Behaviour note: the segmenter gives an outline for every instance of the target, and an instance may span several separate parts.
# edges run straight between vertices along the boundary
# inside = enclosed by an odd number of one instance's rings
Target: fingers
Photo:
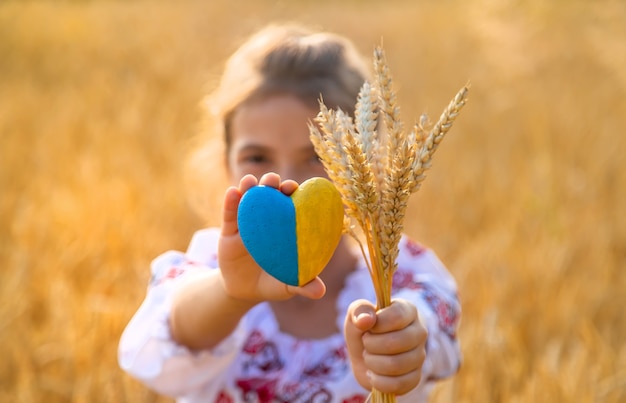
[[[243,194],[252,187],[257,185],[257,179],[252,175],[246,175],[240,180],[239,187],[232,186],[227,189],[225,193],[223,207],[223,211],[221,231],[222,236],[228,236],[235,235],[238,231],[237,218],[237,214],[239,203]]]
[[[424,357],[423,349],[414,348],[410,350],[399,354],[392,354],[378,355],[372,354],[365,349],[364,356],[365,365],[375,373],[385,376],[397,377],[419,369],[422,365]]]
[[[292,194],[298,187],[298,183],[293,180],[286,180],[282,183],[280,176],[275,173],[271,172],[263,175],[259,181],[259,185],[270,186],[280,190],[283,193],[288,196]]]
[[[376,312],[373,305],[365,301],[357,301],[349,307],[345,328],[348,351],[358,380],[366,388],[374,387],[382,392],[404,394],[416,387],[421,378],[421,370],[425,357],[425,344],[427,336],[427,332],[417,317],[417,310],[412,304],[402,300],[397,300],[387,307]],[[366,374],[364,383],[358,372]]]
[[[271,172],[264,174],[259,181],[259,185],[268,186],[278,189],[279,188],[281,183],[281,179],[279,175],[275,173]]]
[[[390,306],[380,310],[377,314],[376,325],[363,337],[364,349],[363,357],[365,365],[369,370],[368,377],[373,387],[383,392],[402,394],[409,392],[419,384],[421,377],[421,370],[425,357],[425,345],[428,333],[419,320],[416,307],[404,300],[394,300]]]
[[[427,337],[427,333],[423,327],[419,326],[409,326],[404,329],[383,334],[376,334],[368,333],[363,336],[363,342],[364,348],[369,354],[378,355],[392,355],[399,354],[406,352],[424,345]]]
[[[303,296],[307,298],[314,299],[319,299],[324,296],[326,291],[326,287],[323,281],[317,276],[315,279],[304,285],[300,287],[287,286],[288,292],[292,293],[291,294]]]
[[[238,232],[237,215],[237,211],[241,195],[238,188],[234,187],[229,187],[225,193],[221,231],[221,236],[230,236],[235,234]]]
[[[239,186],[239,190],[241,194],[243,194],[248,190],[253,187],[259,184],[259,182],[254,175],[248,174],[246,175],[240,179]]]
[[[273,187],[280,190],[287,196],[291,195],[298,187],[298,183],[292,180],[287,180],[281,183],[280,175],[274,173],[265,173],[258,182],[256,177],[250,174],[244,176],[241,179],[238,187],[232,186],[227,189],[224,198],[224,202],[222,224],[222,236],[234,235],[238,232],[237,219],[237,211],[242,195],[254,186],[260,185]],[[316,287],[311,295],[318,295],[321,287]]]
[[[419,321],[416,308],[411,304],[401,301],[394,301],[391,306],[383,309],[377,312],[377,317],[376,324],[368,333],[363,335],[363,342],[365,350],[371,354],[389,355],[398,354],[409,351],[425,344],[427,337],[427,330],[423,327]]]
[[[280,187],[281,192],[288,196],[290,196],[298,187],[299,186],[297,182],[293,180],[287,180],[283,182],[282,183]]]
[[[389,393],[398,395],[402,395],[407,393],[414,389],[419,383],[421,379],[421,366],[420,369],[415,370],[400,376],[385,376],[374,373],[370,371],[367,374],[369,381],[372,387],[383,393]]]
[[[372,329],[372,333],[385,333],[404,328],[417,319],[417,310],[415,306],[403,300],[394,300],[391,305],[378,311],[377,316],[376,326]]]

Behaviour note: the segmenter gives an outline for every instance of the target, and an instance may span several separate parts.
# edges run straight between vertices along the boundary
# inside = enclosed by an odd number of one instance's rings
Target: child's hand
[[[297,189],[298,185],[295,181],[288,180],[281,183],[280,176],[274,173],[264,174],[259,183],[253,175],[246,175],[240,180],[239,187],[231,187],[227,190],[225,195],[222,226],[218,252],[219,262],[225,290],[231,297],[247,301],[258,302],[269,300],[284,300],[296,295],[300,295],[314,299],[320,299],[325,294],[325,285],[318,277],[302,287],[296,287],[285,284],[275,279],[260,268],[247,251],[239,235],[237,220],[237,213],[240,200],[245,192],[257,184],[274,187],[289,196]]]
[[[425,345],[427,337],[427,331],[419,320],[417,310],[413,305],[403,299],[393,300],[392,305],[377,312],[375,306],[365,300],[357,300],[350,305],[345,321],[345,334],[348,351],[355,376],[361,385],[367,389],[375,388],[382,392],[401,395],[407,393],[416,387],[420,382],[422,365],[425,358]]]

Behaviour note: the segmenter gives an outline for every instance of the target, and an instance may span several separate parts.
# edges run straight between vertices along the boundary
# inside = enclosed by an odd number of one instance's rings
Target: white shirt
[[[171,297],[181,283],[216,267],[219,229],[207,229],[196,232],[186,253],[169,251],[156,258],[152,264],[152,277],[146,298],[124,331],[119,345],[119,363],[123,369],[159,393],[178,398],[177,402],[217,402],[221,403],[250,402],[258,403],[311,402],[364,403],[369,392],[361,387],[352,374],[343,336],[340,332],[323,339],[303,340],[281,332],[272,311],[267,303],[258,304],[243,317],[235,331],[213,349],[197,352],[178,344],[172,339],[169,324]],[[433,252],[404,237],[399,246],[398,267],[394,276],[393,298],[403,298],[415,304],[428,331],[427,354],[422,371],[422,382],[411,392],[398,398],[399,403],[425,401],[434,380],[454,375],[460,364],[460,352],[456,334],[460,311],[455,281]],[[362,298],[375,302],[375,294],[368,270],[363,259],[357,269],[349,275],[337,299],[337,328],[341,329],[350,302]]]

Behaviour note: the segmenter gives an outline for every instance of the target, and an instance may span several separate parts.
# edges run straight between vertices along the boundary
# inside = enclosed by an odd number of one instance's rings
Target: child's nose
[[[283,181],[289,179],[293,180],[299,183],[299,184],[312,177],[311,172],[302,169],[294,166],[283,166],[278,173]]]

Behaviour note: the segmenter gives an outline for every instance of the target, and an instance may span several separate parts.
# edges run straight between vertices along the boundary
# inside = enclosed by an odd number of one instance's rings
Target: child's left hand
[[[344,329],[348,351],[355,377],[363,387],[369,390],[375,387],[378,391],[400,395],[407,393],[416,387],[420,382],[422,365],[425,358],[425,345],[427,338],[427,330],[420,322],[416,307],[405,300],[397,299],[388,307],[376,312],[376,307],[366,300],[357,300],[350,305],[346,316]]]

